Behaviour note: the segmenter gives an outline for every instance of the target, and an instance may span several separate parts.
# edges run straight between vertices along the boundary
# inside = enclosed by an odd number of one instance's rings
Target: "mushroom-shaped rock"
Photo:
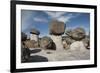
[[[35,29],[31,29],[33,30],[29,33],[39,35],[41,33],[36,29],[34,28]]]
[[[35,29],[31,29],[33,30],[30,32],[30,40],[33,40],[38,42],[38,35],[41,33],[37,30]]]
[[[52,20],[50,24],[50,34],[59,35],[64,34],[65,28],[65,26],[63,22],[55,20]]]
[[[41,38],[40,43],[40,47],[46,49],[50,49],[55,50],[56,48],[56,47],[53,41],[50,37],[44,36],[45,37]]]
[[[78,27],[74,29],[67,33],[67,32],[65,33],[73,39],[76,40],[81,40],[85,38],[86,34],[84,29],[80,27]]]

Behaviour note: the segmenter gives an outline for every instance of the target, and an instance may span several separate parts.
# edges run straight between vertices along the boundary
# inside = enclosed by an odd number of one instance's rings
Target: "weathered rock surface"
[[[81,40],[85,38],[86,34],[84,29],[80,27],[78,27],[74,29],[67,32],[66,30],[66,34],[72,38],[72,39],[77,40]]]
[[[39,39],[38,35],[34,34],[30,34],[30,40],[37,41],[38,43],[38,37]]]
[[[25,41],[24,42],[24,43],[27,48],[34,48],[38,47],[38,42],[37,42],[33,40],[27,40]]]
[[[25,43],[21,42],[21,62],[24,62],[28,60],[30,56],[30,52],[29,47],[28,49],[25,45]]]
[[[46,49],[50,49],[55,50],[56,48],[55,44],[51,38],[46,36],[42,38],[41,37],[40,43],[40,47]]]
[[[65,26],[64,23],[56,20],[53,20],[50,25],[50,34],[59,35],[63,34],[65,30]]]
[[[81,41],[75,41],[77,42],[73,42],[70,46],[70,50],[75,51],[82,51],[80,52],[84,51],[83,52],[87,49],[86,48],[83,42]]]
[[[64,49],[70,49],[70,45],[74,42],[76,41],[70,38],[72,37],[67,36],[63,36],[62,38],[63,42],[63,45]]]
[[[87,36],[83,39],[82,40],[84,44],[87,49],[90,49],[90,37]]]
[[[63,48],[62,36],[56,35],[50,35],[51,39],[52,39],[56,46],[56,50],[62,50]]]

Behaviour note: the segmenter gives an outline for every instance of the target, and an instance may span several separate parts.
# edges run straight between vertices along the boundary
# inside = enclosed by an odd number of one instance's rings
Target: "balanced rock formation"
[[[62,50],[63,48],[62,36],[54,35],[50,35],[51,38],[55,44],[57,49],[55,50]]]
[[[65,24],[62,22],[56,20],[52,20],[54,21],[51,21],[50,28],[50,36],[53,41],[55,44],[57,49],[55,50],[59,50],[63,49],[62,37],[62,33],[63,35],[65,31]]]
[[[53,41],[50,37],[44,36],[46,37],[41,38],[40,43],[40,47],[46,49],[50,49],[55,50],[56,48],[56,47]]]
[[[81,27],[78,27],[74,29],[69,31],[66,31],[66,33],[71,39],[75,41],[72,41],[72,44],[70,45],[70,48],[71,50],[81,50],[82,51],[86,50],[87,44],[86,44],[86,41],[87,39],[85,39],[86,38],[86,33],[85,33],[85,30],[82,28]],[[83,42],[83,41],[85,41]],[[84,40],[83,40],[84,39]],[[85,42],[85,43],[84,43]]]
[[[40,32],[36,29],[32,29],[32,31],[30,33],[30,40],[32,40],[36,42],[37,42],[37,43],[39,47],[39,39],[38,41]]]
[[[30,40],[33,40],[38,41],[38,35],[41,33],[36,29],[32,29],[32,31],[30,33]]]

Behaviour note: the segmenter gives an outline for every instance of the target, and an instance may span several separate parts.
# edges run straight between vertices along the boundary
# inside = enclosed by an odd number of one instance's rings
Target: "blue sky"
[[[44,36],[48,36],[49,34],[49,25],[52,20],[55,19],[59,21],[61,21],[65,23],[66,27],[66,29],[73,29],[77,27],[83,27],[86,31],[87,35],[90,29],[90,15],[89,13],[85,13],[71,12],[67,12],[53,11],[43,11],[29,10],[21,10],[21,24],[22,32],[26,33],[28,36],[30,33],[31,29],[35,28],[40,31],[40,35],[41,37]]]

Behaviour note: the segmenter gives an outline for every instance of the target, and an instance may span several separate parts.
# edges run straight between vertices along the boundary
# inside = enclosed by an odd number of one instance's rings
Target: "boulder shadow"
[[[37,53],[41,51],[41,49],[33,49],[35,50],[30,50],[30,53]]]
[[[48,62],[48,59],[45,57],[37,55],[33,55],[35,56],[30,56],[28,60],[22,62],[22,63],[26,63],[35,62]]]

